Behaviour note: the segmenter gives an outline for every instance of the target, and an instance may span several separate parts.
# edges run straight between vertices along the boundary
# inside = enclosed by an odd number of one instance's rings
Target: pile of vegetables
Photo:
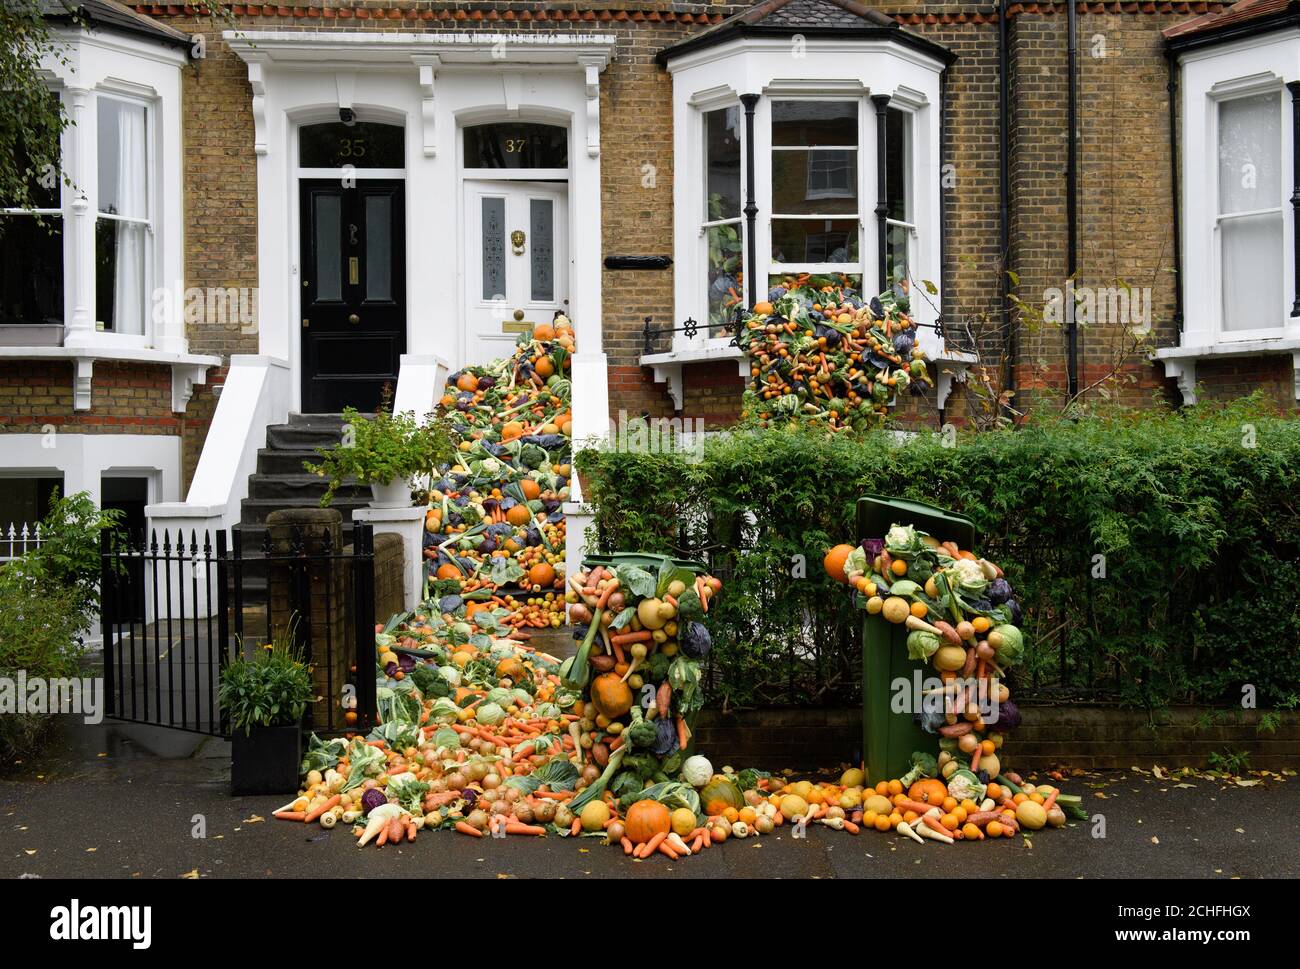
[[[1069,810],[1082,817],[1079,798],[1063,795],[1056,788],[1025,786],[1018,775],[1004,771],[1002,755],[1006,732],[1019,725],[1021,716],[1004,681],[1007,670],[1024,657],[1021,608],[1000,567],[951,541],[942,541],[914,527],[894,524],[882,539],[867,539],[857,546],[839,545],[829,551],[823,563],[828,575],[853,587],[856,603],[876,620],[906,627],[908,658],[930,664],[937,673],[937,686],[926,689],[914,718],[925,732],[938,735],[938,756],[914,751],[911,770],[902,778],[879,782],[873,791],[863,791],[862,821],[882,831],[895,830],[913,838],[949,841],[1015,834],[1021,830],[1065,825]]]
[[[636,822],[659,812],[646,801],[691,814],[694,821],[703,821],[694,787],[680,775],[706,781],[710,775],[691,754],[691,723],[704,702],[700,668],[712,645],[704,619],[712,599],[722,589],[720,580],[682,567],[665,556],[615,556],[610,565],[586,563],[580,573],[571,577],[566,595],[579,649],[559,667],[562,686],[581,692],[580,719],[571,729],[579,755],[602,773],[574,803],[580,806],[605,793],[614,813],[611,839],[633,851],[650,841]],[[684,813],[678,819],[680,846],[664,832],[668,852],[688,853],[701,834],[697,822],[687,827]]]
[[[764,426],[786,423],[815,423],[834,431],[869,428],[883,422],[898,393],[911,387],[914,394],[932,382],[905,296],[888,292],[865,302],[845,277],[800,275],[773,288],[738,329],[737,343],[750,359],[750,386],[744,395],[743,414]]]
[[[566,375],[574,348],[573,328],[563,315],[522,335],[512,356],[452,373],[440,405],[458,439],[456,460],[439,471],[428,492],[425,547],[431,595],[457,594],[485,601],[500,593],[498,603],[512,612],[511,624],[526,627],[558,627],[563,621],[565,522],[562,506],[569,493],[572,421],[570,383]]]

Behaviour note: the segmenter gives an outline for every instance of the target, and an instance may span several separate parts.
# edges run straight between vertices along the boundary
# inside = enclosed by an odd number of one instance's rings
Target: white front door
[[[466,332],[464,365],[480,364],[511,354],[519,333],[541,322],[550,322],[557,311],[566,311],[569,291],[569,248],[567,232],[567,184],[546,182],[466,180],[465,187]]]

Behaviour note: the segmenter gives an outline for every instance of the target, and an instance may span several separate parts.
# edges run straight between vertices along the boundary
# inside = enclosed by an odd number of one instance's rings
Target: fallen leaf
[[[1195,789],[1196,785],[1191,784],[1187,783],[1180,783],[1174,786],[1177,788],[1184,789]]]
[[[1251,787],[1256,786],[1262,783],[1262,781],[1258,779],[1251,780],[1237,779],[1235,783],[1239,786],[1244,787]]]
[[[262,822],[266,820],[261,816],[255,814],[250,817],[243,820],[241,823],[246,823],[250,824]]]
[[[1161,780],[1165,779],[1165,775],[1162,769],[1158,765],[1154,765],[1152,769],[1152,773],[1154,777]]]
[[[199,878],[199,874],[197,868],[189,870],[191,871],[184,873],[180,876],[183,879],[197,880]]]
[[[1153,836],[1151,839],[1151,843],[1155,845],[1159,845],[1159,841],[1158,837]]]
[[[93,853],[98,851],[97,847],[90,847],[86,849],[85,849],[87,853]]]
[[[29,856],[35,855],[37,853],[35,849],[31,849],[29,850],[25,850],[25,853]]]

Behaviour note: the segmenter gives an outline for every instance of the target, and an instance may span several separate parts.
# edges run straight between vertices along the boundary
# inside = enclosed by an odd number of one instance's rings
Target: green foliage
[[[233,728],[250,732],[253,726],[289,725],[300,722],[307,705],[315,700],[308,667],[301,661],[293,626],[283,637],[258,649],[251,658],[240,654],[222,669],[219,687],[219,702],[222,710],[228,714]]]
[[[980,537],[976,550],[1003,566],[1025,609],[1026,656],[1013,687],[1021,696],[1038,688],[1114,694],[1129,704],[1153,708],[1178,700],[1240,703],[1244,683],[1256,687],[1260,707],[1286,703],[1300,677],[1300,615],[1294,605],[1300,582],[1300,421],[1277,417],[1252,398],[1222,409],[1031,422],[1020,430],[961,435],[951,447],[938,435],[922,434],[905,441],[885,431],[850,437],[797,430],[745,431],[709,441],[699,462],[684,454],[584,450],[577,459],[586,498],[595,507],[597,543],[604,551],[633,549],[706,559],[726,586],[708,616],[714,647],[707,690],[710,702],[726,707],[852,703],[860,696],[859,622],[848,590],[825,577],[820,561],[830,545],[855,539],[855,500],[866,493],[918,499],[970,516]]]
[[[381,408],[372,420],[364,417],[351,407],[343,411],[345,432],[342,444],[328,449],[317,449],[322,458],[319,464],[304,463],[308,471],[331,480],[319,504],[327,507],[346,478],[353,478],[360,484],[386,484],[400,478],[408,479],[415,475],[432,473],[435,467],[448,463],[454,455],[455,448],[449,427],[441,415],[428,415],[424,423],[419,423],[411,413],[392,414]]]
[[[115,509],[99,510],[85,491],[61,498],[56,492],[50,511],[41,522],[41,544],[21,558],[21,568],[29,575],[52,587],[67,591],[75,605],[74,612],[80,628],[87,628],[98,618],[100,601],[101,558],[101,532],[115,526],[122,518],[121,512]]]
[[[60,181],[60,135],[70,120],[59,99],[51,96],[50,89],[40,73],[43,54],[51,50],[49,25],[42,14],[39,0],[6,0],[0,7],[0,86],[5,92],[6,109],[0,113],[0,196],[6,207],[41,207],[51,190],[56,190]],[[70,8],[69,15],[76,19],[75,8]],[[56,50],[53,57],[61,59]]]

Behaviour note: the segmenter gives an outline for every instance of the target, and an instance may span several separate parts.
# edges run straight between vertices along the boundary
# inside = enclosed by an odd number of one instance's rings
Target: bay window
[[[1226,333],[1281,328],[1284,320],[1283,255],[1285,251],[1282,174],[1282,99],[1280,90],[1222,100],[1217,103],[1217,209],[1214,226],[1219,235],[1222,328]]]
[[[784,276],[802,273],[840,273],[850,277],[853,286],[861,286],[860,231],[860,99],[848,100],[774,100],[771,105],[770,140],[770,187],[771,193],[769,285],[776,285]]]
[[[97,99],[97,133],[98,203],[95,229],[96,267],[96,322],[103,330],[144,337],[151,278],[152,224],[150,220],[149,189],[150,152],[146,104],[101,94]]]
[[[886,274],[888,285],[896,288],[911,278],[912,242],[917,233],[912,200],[912,171],[913,161],[912,114],[908,111],[891,107],[886,110],[886,152],[885,163],[887,193]]]
[[[64,311],[63,296],[63,233],[61,177],[58,172],[36,173],[34,183],[28,191],[32,207],[5,206],[0,212],[0,295],[0,324],[62,324]]]
[[[744,302],[744,235],[741,163],[742,159],[742,111],[738,105],[703,112],[703,153],[704,195],[700,228],[706,247],[707,320],[710,335],[720,335],[722,325],[728,321],[736,306]]]

